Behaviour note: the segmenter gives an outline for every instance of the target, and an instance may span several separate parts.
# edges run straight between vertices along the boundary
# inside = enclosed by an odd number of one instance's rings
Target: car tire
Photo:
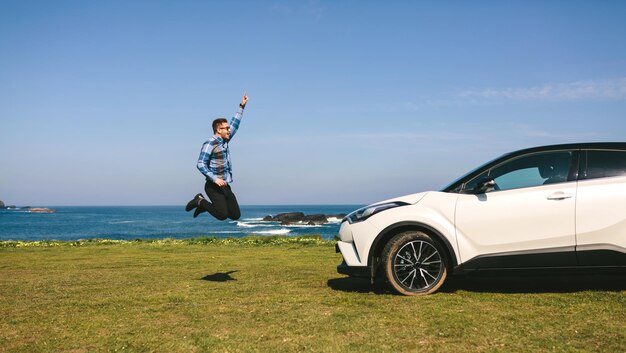
[[[394,290],[401,294],[408,295],[426,295],[436,292],[444,282],[447,276],[447,258],[441,246],[428,235],[420,231],[410,231],[395,235],[384,247],[381,258],[383,262],[387,279]]]

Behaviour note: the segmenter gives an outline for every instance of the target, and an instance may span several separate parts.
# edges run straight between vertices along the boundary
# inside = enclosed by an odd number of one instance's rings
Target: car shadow
[[[513,271],[495,271],[491,272],[478,273],[462,276],[454,276],[448,279],[439,292],[452,293],[458,291],[497,293],[517,293],[522,294],[545,293],[572,293],[584,291],[610,291],[617,292],[626,290],[626,272],[586,273],[565,272],[537,273],[521,273]]]
[[[337,291],[350,292],[365,293],[388,294],[393,293],[387,284],[382,280],[378,280],[372,285],[369,278],[355,277],[343,277],[328,280],[327,285],[332,289]]]
[[[443,293],[454,293],[458,291],[464,291],[480,293],[516,293],[520,294],[547,293],[572,293],[584,291],[607,291],[618,292],[626,290],[626,271],[601,273],[544,273],[540,274],[534,273],[520,273],[516,271],[493,271],[495,272],[475,273],[469,275],[449,277],[439,291]],[[396,294],[384,279],[377,279],[373,286],[368,278],[344,277],[327,280],[327,284],[332,290],[347,292],[385,294]]]
[[[230,275],[233,273],[238,272],[238,270],[234,270],[232,271],[224,272],[220,272],[209,275],[207,275],[201,278],[201,280],[216,282],[236,281],[237,280]]]

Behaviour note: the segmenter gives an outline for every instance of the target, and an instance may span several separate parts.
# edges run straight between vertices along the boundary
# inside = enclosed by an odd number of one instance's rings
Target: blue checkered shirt
[[[237,131],[241,121],[243,113],[243,109],[239,108],[230,123],[230,134],[228,139],[223,139],[216,135],[213,136],[203,144],[197,163],[197,167],[206,178],[214,182],[218,179],[222,179],[228,183],[232,183],[232,168],[228,146],[228,144],[232,139]]]

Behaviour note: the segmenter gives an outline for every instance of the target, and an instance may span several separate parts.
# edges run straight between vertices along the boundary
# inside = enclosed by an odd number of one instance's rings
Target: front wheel
[[[440,245],[425,233],[418,231],[411,231],[398,234],[388,242],[383,250],[382,257],[385,268],[386,277],[394,290],[405,295],[424,295],[436,292],[444,282],[447,276],[447,266],[446,257]]]

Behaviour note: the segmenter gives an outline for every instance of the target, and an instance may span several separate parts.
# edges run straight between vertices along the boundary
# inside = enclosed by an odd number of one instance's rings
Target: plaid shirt
[[[239,108],[230,123],[230,136],[226,140],[216,135],[213,136],[203,144],[197,163],[197,167],[204,176],[214,182],[218,179],[222,179],[228,183],[232,183],[232,168],[228,146],[229,141],[233,138],[239,127],[243,113],[243,109]]]

